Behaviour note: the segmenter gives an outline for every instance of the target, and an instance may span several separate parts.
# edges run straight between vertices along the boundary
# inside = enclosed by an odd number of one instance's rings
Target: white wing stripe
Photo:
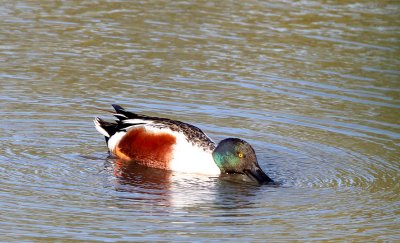
[[[152,121],[140,119],[126,119],[122,121],[123,123],[128,124],[154,124],[154,122]]]
[[[121,114],[117,114],[119,113],[115,114],[112,114],[117,117],[127,118],[125,115]]]

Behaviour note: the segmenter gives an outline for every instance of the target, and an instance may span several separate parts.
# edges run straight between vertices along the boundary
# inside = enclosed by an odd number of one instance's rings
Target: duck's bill
[[[245,170],[244,173],[253,180],[259,183],[260,184],[264,184],[271,183],[274,181],[266,175],[262,170],[260,167],[257,166],[251,169]]]

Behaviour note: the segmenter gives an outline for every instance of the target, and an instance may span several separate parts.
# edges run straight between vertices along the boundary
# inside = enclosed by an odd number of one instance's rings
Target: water
[[[113,1],[3,1],[0,7],[0,134],[0,182],[0,240],[5,242],[74,240],[89,241],[210,241],[223,239],[227,241],[277,241],[298,240],[400,241],[399,227],[400,115],[400,4],[394,1],[365,1],[361,3],[302,1],[223,1],[216,3],[163,1],[139,2]],[[134,111],[177,119],[197,125],[216,141],[231,136],[244,138],[254,146],[261,166],[280,186],[257,186],[240,182],[240,178],[223,177],[203,177],[137,167],[121,169],[115,161],[108,159],[103,137],[93,129],[92,117],[107,114],[97,109],[109,109],[112,102]]]

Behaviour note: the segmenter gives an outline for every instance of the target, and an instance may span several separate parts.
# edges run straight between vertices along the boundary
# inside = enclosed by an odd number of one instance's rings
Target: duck
[[[110,155],[127,162],[132,163],[137,163],[144,166],[160,169],[181,172],[208,175],[235,174],[241,174],[260,184],[266,184],[273,183],[273,180],[260,168],[255,151],[249,143],[239,138],[226,138],[217,143],[212,140],[199,128],[193,125],[180,121],[166,118],[149,116],[135,113],[126,110],[119,105],[113,104],[115,121],[111,123],[95,116],[94,122],[96,130],[104,136],[108,149]]]

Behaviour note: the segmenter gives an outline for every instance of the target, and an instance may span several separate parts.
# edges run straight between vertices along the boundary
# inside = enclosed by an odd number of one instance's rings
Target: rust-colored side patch
[[[172,135],[167,133],[154,133],[146,131],[143,127],[130,130],[125,134],[116,147],[115,152],[114,150],[115,155],[122,159],[136,162],[143,165],[155,168],[165,169],[169,169],[169,163],[172,158],[172,151],[173,147],[176,142],[176,138]]]

